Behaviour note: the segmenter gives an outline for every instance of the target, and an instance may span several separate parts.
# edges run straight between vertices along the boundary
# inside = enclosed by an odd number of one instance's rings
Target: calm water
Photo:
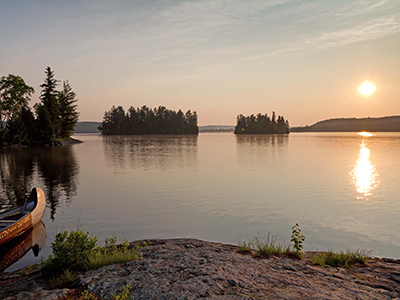
[[[293,133],[288,136],[261,135],[257,136],[238,136],[228,133],[204,133],[197,136],[131,136],[105,137],[90,135],[76,136],[85,143],[68,147],[3,150],[0,154],[0,203],[3,208],[20,203],[32,186],[43,188],[47,198],[47,208],[43,219],[47,234],[46,244],[37,258],[31,252],[7,270],[16,269],[39,261],[41,256],[51,254],[50,245],[56,233],[62,230],[74,230],[81,228],[97,236],[101,243],[105,237],[115,236],[132,240],[155,238],[189,237],[235,244],[238,239],[245,241],[256,235],[269,232],[278,236],[278,241],[288,243],[292,227],[297,221],[306,237],[305,246],[306,250],[349,249],[371,249],[372,255],[400,258],[400,133],[377,133],[371,136],[354,133]]]

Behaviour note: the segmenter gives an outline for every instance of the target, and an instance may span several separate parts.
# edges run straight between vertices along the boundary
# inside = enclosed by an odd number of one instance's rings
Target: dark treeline
[[[180,110],[177,112],[162,106],[152,109],[144,105],[140,108],[130,107],[126,113],[121,105],[117,107],[113,106],[110,110],[105,112],[102,124],[98,127],[103,135],[136,135],[159,134],[198,134],[197,116],[196,111],[192,113],[189,109],[185,114]]]
[[[57,90],[58,80],[54,79],[54,73],[49,66],[45,70],[46,77],[41,87],[40,103],[35,104],[32,111],[28,104],[30,98],[34,92],[33,88],[25,84],[24,80],[19,76],[10,74],[6,76],[1,77],[0,82],[0,146],[13,145],[19,144],[26,145],[36,145],[53,144],[58,141],[70,139],[78,119],[79,114],[76,109],[76,95],[71,88],[68,81],[64,81],[61,90]]]
[[[279,116],[276,120],[275,112],[273,112],[271,119],[267,114],[263,115],[260,113],[256,115],[246,116],[241,115],[237,116],[237,124],[234,133],[237,134],[289,134],[289,121],[285,120],[283,116]]]

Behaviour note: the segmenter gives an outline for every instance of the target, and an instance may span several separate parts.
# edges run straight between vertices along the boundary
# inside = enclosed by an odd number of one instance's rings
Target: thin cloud
[[[388,18],[378,18],[374,20],[348,28],[335,31],[322,33],[318,37],[310,39],[305,43],[305,46],[312,45],[319,47],[332,47],[341,46],[353,43],[381,38],[389,35],[399,33],[400,31],[399,15],[395,15]]]

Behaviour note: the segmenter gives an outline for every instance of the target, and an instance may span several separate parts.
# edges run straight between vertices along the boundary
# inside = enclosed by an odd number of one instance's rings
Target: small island
[[[173,134],[184,134],[188,135],[193,134],[199,134],[199,129],[197,123],[197,114],[194,110],[193,114],[189,109],[185,114],[180,109],[178,112],[168,109],[164,106],[160,106],[152,109],[145,105],[139,108],[130,107],[126,113],[122,106],[117,107],[113,106],[110,110],[105,112],[103,121],[98,128],[102,135],[132,135]]]
[[[39,86],[42,88],[40,98],[41,102],[34,105],[34,114],[28,104],[35,89],[25,84],[24,80],[19,76],[10,74],[0,78],[0,147],[7,146],[24,145],[28,146],[32,145],[63,145],[80,142],[71,138],[74,128],[79,116],[76,103],[77,102],[76,95],[73,91],[68,81],[64,81],[61,90],[57,90],[57,86],[59,81],[54,78],[54,73],[49,66],[45,70],[46,77],[43,84]]]
[[[245,116],[241,114],[237,116],[237,124],[234,131],[234,134],[289,134],[289,121],[285,120],[283,116],[278,116],[277,120],[274,111],[271,119],[267,114],[263,115],[260,113],[256,115],[252,114],[251,116]]]

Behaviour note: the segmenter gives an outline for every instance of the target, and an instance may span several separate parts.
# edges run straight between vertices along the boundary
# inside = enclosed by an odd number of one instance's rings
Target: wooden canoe
[[[29,197],[26,201],[24,205],[12,209],[0,214],[0,245],[6,243],[16,237],[20,235],[27,230],[40,221],[43,216],[45,208],[45,199],[44,192],[40,189],[33,188],[31,193]]]

